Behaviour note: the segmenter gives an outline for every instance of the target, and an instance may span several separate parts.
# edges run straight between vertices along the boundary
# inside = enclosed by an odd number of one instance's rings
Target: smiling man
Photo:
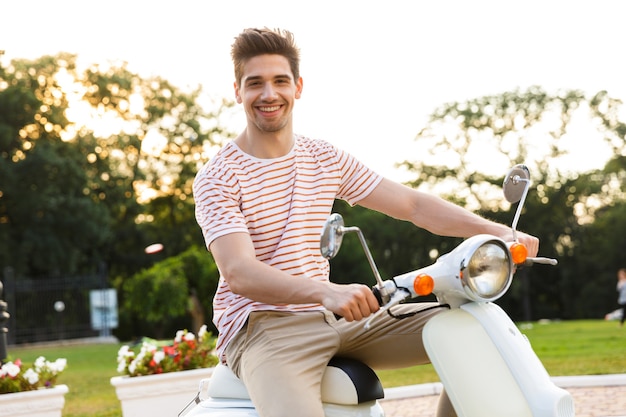
[[[219,269],[221,277],[214,301],[214,320],[219,332],[217,350],[221,360],[242,379],[261,417],[323,417],[320,386],[326,364],[335,355],[361,360],[373,368],[406,367],[429,362],[421,340],[422,327],[438,311],[431,302],[400,306],[398,313],[416,313],[410,318],[399,321],[384,314],[365,332],[361,321],[377,311],[380,306],[369,287],[359,284],[340,285],[329,281],[329,263],[320,253],[320,233],[336,199],[341,199],[412,223],[439,235],[465,237],[487,232],[509,241],[513,240],[511,228],[487,220],[442,199],[385,179],[342,150],[323,140],[309,138],[294,132],[292,114],[296,100],[301,98],[304,84],[299,72],[299,51],[290,32],[282,30],[247,29],[236,38],[232,48],[235,76],[234,88],[237,102],[245,109],[247,125],[235,140],[227,144],[198,172],[194,184],[196,218]],[[519,232],[518,239],[527,245],[531,257],[538,252],[538,239]],[[455,416],[447,397],[443,392],[437,416]],[[321,116],[328,117],[328,111],[324,108]]]
[[[246,113],[248,128],[237,138],[236,142],[244,151],[248,152],[242,147],[255,145],[253,137],[263,136],[269,140],[271,136],[276,139],[285,138],[289,146],[282,155],[287,153],[291,148],[293,138],[289,131],[293,131],[291,114],[294,106],[295,100],[300,98],[302,90],[302,81],[301,77],[295,78],[286,58],[280,55],[271,55],[267,54],[250,58],[247,62],[246,71],[242,72],[240,81],[235,83],[235,91],[237,102],[244,105],[244,109]]]

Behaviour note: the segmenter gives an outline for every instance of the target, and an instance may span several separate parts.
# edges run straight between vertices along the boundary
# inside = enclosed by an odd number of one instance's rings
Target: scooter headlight
[[[502,241],[494,240],[490,240],[484,242],[476,247],[469,257],[465,259],[461,269],[461,279],[465,291],[470,297],[476,301],[491,301],[496,299],[506,292],[511,283],[513,267],[510,252]]]

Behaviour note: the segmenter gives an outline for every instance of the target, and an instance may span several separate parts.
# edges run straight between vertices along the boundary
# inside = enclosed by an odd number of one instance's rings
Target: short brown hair
[[[284,56],[288,60],[295,82],[300,78],[299,71],[300,52],[298,47],[296,46],[293,34],[287,30],[262,28],[264,29],[249,28],[245,30],[236,37],[231,49],[231,56],[233,60],[236,81],[239,86],[243,73],[243,67],[248,60],[256,56],[266,54],[275,54]]]

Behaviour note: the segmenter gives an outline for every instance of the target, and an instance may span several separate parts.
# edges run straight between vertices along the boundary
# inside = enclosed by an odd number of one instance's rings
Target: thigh
[[[337,333],[326,321],[326,316],[321,312],[296,313],[256,312],[251,315],[244,335],[234,340],[235,344],[227,350],[227,360],[235,362],[233,368],[243,381],[260,416],[280,417],[293,415],[312,417],[323,416],[320,385],[326,365],[335,352],[339,342]]]
[[[410,315],[405,318],[399,319],[392,317],[386,313],[382,314],[373,321],[370,329],[364,330],[365,321],[349,323],[341,320],[337,322],[336,326],[342,338],[342,342],[338,354],[361,360],[374,369],[380,369],[399,368],[423,364],[430,362],[423,345],[422,336],[422,330],[429,319],[442,311],[446,307],[441,307],[436,303],[417,303],[413,304],[403,304],[392,309],[393,315]]]
[[[391,310],[395,316],[409,315],[405,318],[395,318],[385,313],[373,321],[369,330],[364,329],[365,321],[348,323],[341,320],[336,323],[342,337],[342,343],[338,354],[361,360],[375,369],[399,368],[429,363],[430,361],[425,351],[422,338],[422,330],[429,319],[447,308],[436,303],[403,304]],[[441,394],[436,413],[436,417],[456,417],[456,414],[444,390]]]

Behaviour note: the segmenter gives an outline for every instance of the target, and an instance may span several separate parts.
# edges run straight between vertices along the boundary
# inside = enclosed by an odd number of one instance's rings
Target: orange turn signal
[[[528,255],[528,251],[524,244],[519,243],[515,243],[511,245],[510,250],[514,264],[523,264],[526,260]]]
[[[414,280],[413,284],[415,293],[419,296],[425,296],[431,294],[434,287],[434,281],[432,277],[428,275],[424,274],[419,274]]]

